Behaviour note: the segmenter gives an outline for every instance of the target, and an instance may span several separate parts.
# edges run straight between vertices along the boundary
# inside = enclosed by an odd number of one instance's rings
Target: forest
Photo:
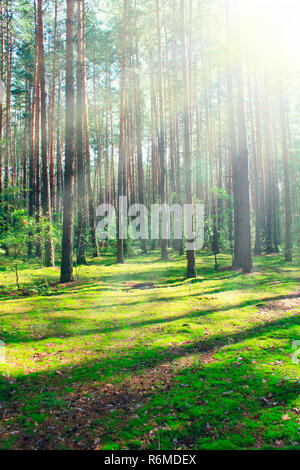
[[[299,450],[300,402],[300,54],[300,3],[295,0],[0,0],[0,450],[59,450],[144,451]]]

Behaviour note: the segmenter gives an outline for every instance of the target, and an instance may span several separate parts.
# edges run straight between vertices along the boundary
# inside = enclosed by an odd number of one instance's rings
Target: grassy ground
[[[94,265],[81,268],[78,281],[71,286],[58,285],[59,270],[24,266],[20,273],[23,295],[14,292],[14,275],[1,260],[0,275],[0,339],[6,343],[6,364],[0,364],[0,448],[45,449],[201,449],[300,448],[299,366],[292,362],[292,342],[300,338],[299,323],[300,301],[299,296],[300,266],[299,259],[293,264],[283,263],[278,255],[255,259],[255,273],[246,276],[223,268],[230,265],[230,257],[221,257],[222,269],[216,273],[213,268],[213,258],[203,255],[198,258],[198,279],[192,282],[185,281],[185,259],[173,256],[168,263],[157,261],[156,254],[130,260],[123,266],[116,266],[108,256]]]

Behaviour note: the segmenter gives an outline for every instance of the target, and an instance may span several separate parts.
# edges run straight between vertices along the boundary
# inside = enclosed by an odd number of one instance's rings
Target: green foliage
[[[29,246],[38,244],[41,248],[41,264],[43,264],[44,248],[45,243],[50,234],[54,242],[58,241],[59,233],[59,228],[50,223],[46,217],[40,217],[38,221],[35,217],[28,217],[26,209],[20,207],[20,191],[15,189],[9,189],[2,193],[2,197],[0,203],[0,225],[1,229],[0,236],[0,255],[6,255],[12,257],[13,261],[11,267],[15,272],[16,276],[16,284],[18,289],[20,289],[19,280],[19,270],[24,264],[24,260],[28,255]]]

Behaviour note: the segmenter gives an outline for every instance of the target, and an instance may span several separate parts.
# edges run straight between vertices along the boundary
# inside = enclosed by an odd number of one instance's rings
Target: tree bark
[[[158,142],[158,146],[160,161],[160,196],[162,205],[167,203],[166,192],[166,176],[165,153],[165,139],[164,116],[163,86],[162,65],[162,57],[161,34],[160,4],[160,0],[156,0],[157,31],[158,47],[158,87],[159,109],[159,123]],[[168,253],[167,249],[168,245],[168,240],[163,238],[161,235],[161,260],[168,260]]]
[[[74,209],[73,207],[74,195],[74,114],[75,110],[74,105],[74,16],[74,4],[73,0],[67,0],[66,35],[66,118],[65,154],[64,190],[63,205],[64,210],[63,219],[62,251],[61,270],[61,275],[60,279],[62,283],[73,282],[73,223]]]
[[[192,162],[190,144],[190,114],[189,107],[188,84],[186,53],[185,26],[185,6],[184,4],[185,0],[181,0],[181,10],[180,14],[181,18],[181,37],[182,59],[183,85],[183,104],[184,108],[183,112],[184,132],[184,151],[185,173],[185,194],[186,204],[190,205],[190,210],[193,210],[193,195],[192,172]],[[187,278],[196,278],[197,276],[195,258],[195,251],[190,249],[186,249],[187,265]],[[191,242],[189,239],[187,243]]]
[[[279,88],[279,104],[280,120],[281,130],[282,150],[283,160],[284,182],[284,190],[285,196],[284,200],[285,214],[285,261],[290,262],[292,261],[292,243],[291,228],[292,222],[291,199],[290,179],[289,160],[289,155],[287,143],[288,142],[287,135],[286,111],[285,107],[283,91],[282,83],[280,81]]]
[[[84,152],[83,129],[84,97],[84,87],[83,82],[84,78],[83,55],[83,34],[82,19],[83,7],[82,0],[77,1],[77,20],[78,24],[77,33],[77,86],[76,109],[76,145],[77,167],[77,193],[78,215],[77,240],[77,265],[86,264],[86,240],[87,218],[87,205],[86,182],[86,164]]]
[[[125,152],[125,109],[126,87],[126,60],[127,38],[127,17],[128,1],[124,0],[124,16],[123,23],[122,46],[121,76],[121,91],[120,114],[120,123],[119,146],[118,182],[118,197],[126,196],[127,190],[126,185],[124,185],[126,163]],[[121,213],[119,200],[117,204],[118,209],[117,226],[117,263],[122,264],[124,263],[124,246],[123,239],[120,238],[120,233]]]
[[[38,0],[38,30],[39,52],[39,75],[41,95],[41,148],[42,170],[42,199],[41,197],[43,214],[49,224],[51,225],[52,221],[51,209],[50,192],[49,170],[48,147],[47,111],[46,77],[45,70],[44,45],[43,7],[43,0]],[[54,266],[54,254],[53,243],[50,225],[46,228],[45,247],[45,265],[48,267]]]

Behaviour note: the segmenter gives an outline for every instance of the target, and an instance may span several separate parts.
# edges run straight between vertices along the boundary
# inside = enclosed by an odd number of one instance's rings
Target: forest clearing
[[[95,450],[134,457],[141,451],[198,458],[201,451],[291,451],[300,449],[300,116],[300,3],[293,0],[0,0],[0,450]]]
[[[184,258],[172,257],[171,262],[159,262],[154,254],[141,260],[133,259],[126,266],[116,266],[108,256],[101,264],[83,267],[79,280],[69,287],[57,285],[58,272],[55,268],[39,269],[29,268],[21,272],[28,296],[1,295],[1,324],[2,336],[8,344],[9,363],[1,370],[2,408],[1,439],[5,448],[40,449],[220,449],[277,448],[292,449],[298,446],[299,408],[299,365],[291,363],[292,344],[299,327],[299,266],[282,265],[278,256],[257,260],[256,271],[246,278],[240,273],[224,271],[215,272],[212,256],[204,256],[199,264],[199,277],[191,282],[184,280]],[[0,285],[9,282],[1,271]],[[228,265],[228,258],[222,256],[222,265]]]

